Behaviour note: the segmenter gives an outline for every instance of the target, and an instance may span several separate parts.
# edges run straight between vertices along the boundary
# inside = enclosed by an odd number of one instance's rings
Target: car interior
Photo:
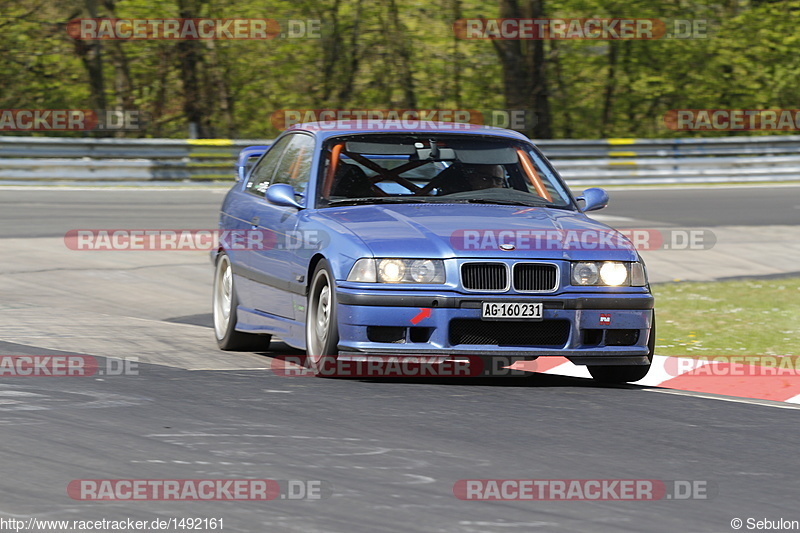
[[[452,136],[406,138],[387,136],[373,138],[335,141],[327,149],[320,195],[323,205],[340,205],[347,200],[361,200],[392,201],[390,199],[427,201],[464,200],[474,197],[521,202],[543,203],[560,206],[570,205],[569,197],[543,162],[520,146],[505,140],[480,141]]]

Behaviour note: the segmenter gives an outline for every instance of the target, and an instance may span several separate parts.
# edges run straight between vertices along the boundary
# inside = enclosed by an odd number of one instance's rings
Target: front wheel
[[[648,342],[648,363],[644,365],[588,365],[588,371],[595,380],[610,383],[623,383],[639,381],[645,377],[650,370],[653,358],[656,334],[655,317],[654,312]]]
[[[236,331],[238,299],[236,295],[230,259],[225,253],[220,253],[216,265],[214,280],[212,309],[215,335],[219,348],[226,351],[265,351],[269,347],[271,336],[251,334]]]
[[[307,366],[313,370],[320,368],[335,360],[338,353],[339,336],[338,331],[337,306],[335,286],[328,262],[322,258],[317,265],[312,276],[308,295],[305,331],[306,335]]]

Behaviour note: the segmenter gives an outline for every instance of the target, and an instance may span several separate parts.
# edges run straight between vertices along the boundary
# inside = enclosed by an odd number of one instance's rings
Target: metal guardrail
[[[544,140],[536,142],[569,183],[579,186],[618,184],[800,181],[800,136],[761,136],[755,137],[668,139]],[[153,139],[83,139],[35,137],[0,137],[0,180],[28,181],[81,180],[95,181],[190,180],[232,180],[235,157],[242,147],[271,143],[264,140],[201,139],[197,140]]]
[[[195,140],[173,139],[93,139],[0,137],[0,180],[116,180],[120,181],[141,180],[229,180],[233,178],[235,157],[242,147],[266,143],[262,140],[203,139]]]

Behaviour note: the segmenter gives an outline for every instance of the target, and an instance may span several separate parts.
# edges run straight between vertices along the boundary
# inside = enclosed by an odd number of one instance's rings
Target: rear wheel
[[[338,353],[338,344],[339,340],[336,296],[335,286],[328,262],[322,258],[317,265],[312,276],[307,303],[307,310],[305,331],[306,335],[307,366],[320,375],[319,369],[335,361]]]
[[[229,257],[224,253],[220,253],[216,265],[213,293],[213,318],[215,335],[219,348],[226,351],[264,351],[268,349],[271,339],[271,335],[257,335],[236,331],[238,301],[235,290],[231,264]]]
[[[591,375],[595,380],[610,383],[619,383],[634,382],[643,379],[651,368],[653,358],[656,334],[655,317],[654,313],[648,341],[648,363],[644,365],[589,365],[588,369]]]

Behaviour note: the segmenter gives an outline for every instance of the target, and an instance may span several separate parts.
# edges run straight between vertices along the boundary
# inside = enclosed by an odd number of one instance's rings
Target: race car
[[[222,241],[211,257],[215,267],[213,298],[214,331],[220,349],[266,350],[272,335],[307,353],[312,365],[322,360],[379,356],[444,358],[460,356],[535,358],[559,355],[587,368],[595,379],[613,382],[637,381],[646,375],[654,353],[654,304],[643,261],[629,241],[613,229],[588,217],[586,213],[605,207],[609,196],[601,189],[589,188],[576,198],[541,151],[525,136],[512,130],[453,123],[429,123],[410,128],[394,125],[355,127],[343,122],[298,124],[280,135],[231,189],[222,203],[219,225],[225,233],[258,232],[256,239]]]

